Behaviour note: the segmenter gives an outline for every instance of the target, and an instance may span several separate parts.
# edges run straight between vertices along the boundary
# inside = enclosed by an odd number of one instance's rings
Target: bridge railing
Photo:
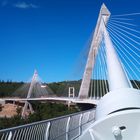
[[[1,130],[0,131],[0,140],[76,140],[89,125],[94,122],[94,117],[95,111],[93,108],[92,110],[88,110],[83,112],[76,113],[69,115],[52,119],[47,120],[25,125],[7,129]]]

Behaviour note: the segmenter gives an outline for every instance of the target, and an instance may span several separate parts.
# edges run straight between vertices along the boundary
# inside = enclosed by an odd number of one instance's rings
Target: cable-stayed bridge
[[[137,140],[139,139],[140,123],[139,119],[140,117],[140,94],[139,85],[138,81],[140,77],[140,69],[139,71],[140,63],[139,64],[140,56],[140,42],[139,44],[140,36],[139,38],[140,32],[133,28],[135,25],[129,22],[131,19],[124,17],[127,16],[138,15],[138,13],[131,14],[125,15],[117,15],[113,17],[110,12],[104,4],[103,4],[100,11],[96,27],[93,34],[88,57],[82,81],[78,97],[44,97],[32,98],[31,94],[35,85],[38,83],[36,71],[33,77],[28,91],[27,98],[17,99],[3,99],[6,100],[21,101],[25,101],[25,105],[22,112],[23,116],[28,105],[31,108],[29,101],[34,100],[42,100],[65,101],[79,103],[84,103],[95,104],[97,105],[96,109],[88,110],[87,111],[74,114],[54,119],[17,127],[5,130],[1,130],[0,133],[1,140],[20,140],[24,139],[41,140],[72,140],[76,139],[83,140],[87,139],[90,140],[133,140],[131,139]],[[101,96],[100,100],[96,99]]]

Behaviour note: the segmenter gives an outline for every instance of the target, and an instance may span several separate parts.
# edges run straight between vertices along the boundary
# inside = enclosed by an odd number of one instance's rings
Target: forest
[[[14,115],[14,116],[10,118],[4,117],[5,118],[0,118],[0,129],[3,129],[12,127],[26,124],[38,121],[46,120],[49,119],[61,116],[66,115],[80,111],[78,107],[76,106],[75,106],[68,108],[67,105],[66,105],[59,103],[60,104],[56,103],[45,103],[33,102],[31,103],[34,110],[34,113],[33,114],[29,114],[29,116],[24,118],[22,118],[21,113],[21,108],[19,107],[17,107],[17,115]]]
[[[5,118],[0,118],[0,129],[3,129],[7,128],[21,125],[44,120],[61,116],[66,115],[80,111],[80,110],[77,106],[73,106],[69,108],[68,107],[67,105],[60,103],[39,102],[38,102],[33,102],[33,101],[31,102],[34,112],[33,114],[28,114],[30,115],[22,119],[21,112],[22,111],[20,105],[16,110],[17,114],[10,118],[4,117]],[[24,85],[26,83],[22,82],[2,81],[0,81],[0,98],[10,97],[14,97],[15,95],[15,91]],[[65,90],[67,90],[68,86],[76,85],[77,86],[75,87],[79,89],[80,85],[80,82],[72,82],[68,83],[64,81],[65,82],[53,83],[47,84],[51,89],[56,96],[63,96],[67,94],[69,92]],[[2,110],[2,106],[0,103],[0,111]],[[46,85],[46,83],[43,83],[43,85]],[[20,97],[20,94],[17,96]],[[63,93],[68,92],[65,94]]]
[[[75,89],[76,93],[74,94],[78,95],[79,90],[81,82],[81,80],[77,81],[70,81],[56,82],[50,83],[46,84],[48,83],[43,83],[43,85],[47,85],[52,91],[56,96],[68,96],[68,88],[71,86],[75,87]],[[27,83],[23,82],[19,82],[5,81],[4,81],[0,81],[0,95],[1,99],[3,97],[11,97],[15,96],[15,92],[21,87],[25,84]],[[20,93],[18,96],[20,97]]]
[[[80,111],[80,107],[79,109],[78,106],[74,106],[68,109],[67,105],[59,103],[52,103],[44,102],[46,103],[36,102],[31,102],[31,103],[33,107],[34,113],[29,115],[27,118],[22,118],[21,115],[21,108],[19,107],[17,107],[17,111],[16,109],[17,114],[10,118],[5,118],[7,117],[1,118],[0,119],[0,129],[3,129],[16,126],[34,122],[48,119],[73,113]],[[68,96],[68,87],[74,87],[76,92],[76,96],[77,96],[80,88],[81,82],[81,80],[77,80],[79,81],[70,81],[56,82],[47,84],[47,85],[53,92],[56,96]],[[15,96],[14,92],[23,85],[25,84],[24,82],[0,81],[0,98],[8,97],[12,97]],[[136,81],[131,81],[133,86],[136,88],[135,86],[135,82],[138,86],[140,86],[140,82],[135,80]],[[93,83],[99,82],[103,82],[104,83],[108,81],[94,80]],[[2,110],[2,106],[0,103],[0,111]],[[100,86],[98,87],[93,87],[96,88],[100,88]],[[46,83],[43,83],[43,85],[46,85]],[[107,87],[108,89],[108,84]],[[20,98],[20,95],[19,96]]]
[[[68,97],[68,88],[70,87],[74,87],[75,89],[75,96],[78,96],[79,91],[81,83],[81,80],[76,80],[78,81],[65,81],[59,82],[47,83],[43,83],[43,85],[47,85],[51,90],[55,96],[63,96]],[[7,97],[13,97],[15,96],[15,92],[21,87],[26,83],[24,82],[20,82],[4,81],[0,81],[0,98]],[[107,88],[109,88],[108,83],[106,80],[92,80],[91,84],[92,82],[94,85],[94,91],[97,93],[101,88],[100,88],[100,84],[96,84],[99,83],[103,83],[104,85],[102,88],[102,91],[103,92],[106,90],[104,89],[103,88],[105,88],[105,84],[106,82],[107,84]],[[134,88],[136,88],[140,87],[140,81],[135,80],[131,81],[131,82]],[[16,93],[16,96],[21,97],[21,95],[19,94],[17,95]],[[92,89],[91,91],[91,86],[89,92],[93,91]],[[104,94],[106,93],[102,93]],[[92,94],[93,96],[93,93]]]

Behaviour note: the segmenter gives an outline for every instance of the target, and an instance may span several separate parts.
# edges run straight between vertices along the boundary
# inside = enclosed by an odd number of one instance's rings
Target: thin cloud
[[[8,1],[7,0],[4,0],[4,2],[3,0],[1,4],[4,8],[7,4],[8,6]]]
[[[36,5],[31,3],[22,2],[18,2],[18,3],[12,5],[16,8],[24,9],[35,8],[40,8]]]

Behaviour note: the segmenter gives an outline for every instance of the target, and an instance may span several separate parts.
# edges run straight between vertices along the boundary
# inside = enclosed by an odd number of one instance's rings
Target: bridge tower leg
[[[38,78],[38,74],[36,70],[35,70],[32,80],[30,86],[27,96],[27,98],[28,100],[31,96],[32,91],[35,83],[37,82]],[[31,104],[27,101],[26,101],[22,111],[22,117],[26,117],[25,116],[28,108],[28,106],[32,114],[33,110]]]
[[[107,63],[108,74],[109,90],[111,91],[122,88],[131,88],[132,86],[129,80],[125,71],[121,62],[120,60],[119,62],[119,58],[114,48],[113,44],[111,40],[108,32],[104,24],[104,21],[103,23],[102,21],[104,30],[103,32],[106,49]]]
[[[102,19],[102,15],[106,15],[105,24],[107,24],[107,22],[110,16],[110,12],[109,11],[104,4],[103,4],[100,11],[98,19],[93,37],[91,44],[89,53],[87,62],[83,77],[83,78],[80,89],[79,94],[79,98],[88,98],[88,96],[90,84],[91,79],[92,75],[92,71],[94,67],[96,55],[102,39],[103,38],[102,33],[102,28],[101,23]]]

